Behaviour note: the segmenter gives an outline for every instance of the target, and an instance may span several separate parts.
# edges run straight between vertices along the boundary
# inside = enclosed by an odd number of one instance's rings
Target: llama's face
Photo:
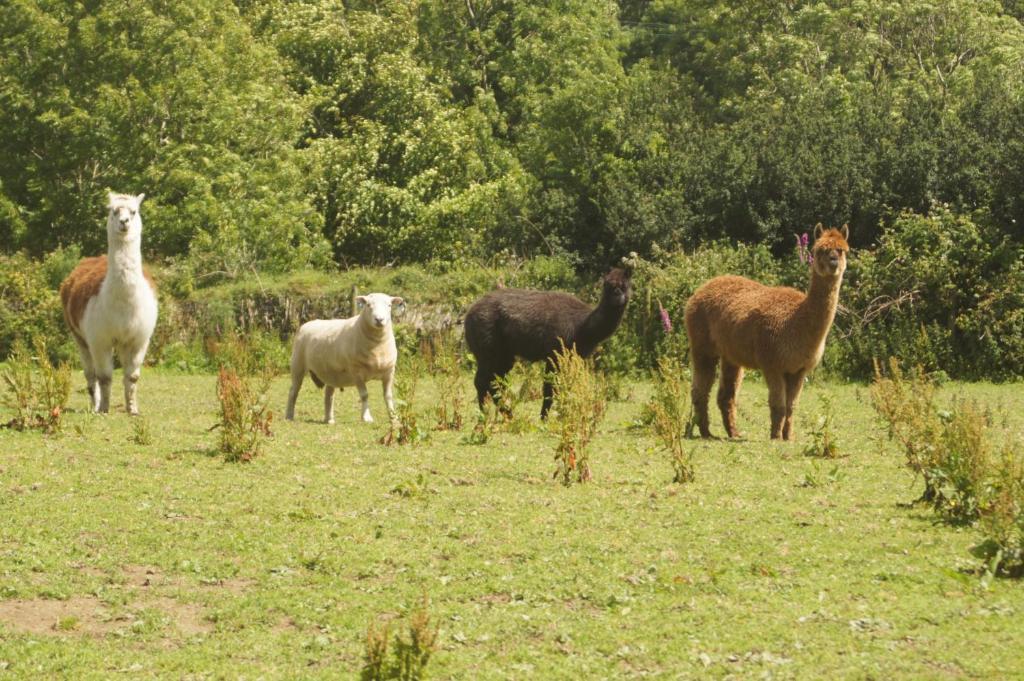
[[[603,297],[616,306],[625,306],[628,301],[631,291],[631,276],[629,272],[620,268],[613,269],[605,278],[603,285]]]
[[[109,195],[107,228],[109,240],[113,243],[136,240],[141,237],[142,223],[140,213],[140,206],[145,194],[140,194],[136,196],[130,195],[110,193]]]
[[[363,296],[356,296],[356,302],[357,308],[362,316],[369,320],[373,326],[382,329],[391,324],[392,318],[392,308],[397,307],[399,311],[403,310],[405,304],[402,298],[380,293],[373,293]]]
[[[819,276],[828,277],[841,277],[845,271],[847,264],[847,255],[849,248],[847,241],[849,232],[847,225],[843,225],[842,229],[831,229],[823,230],[820,224],[815,229],[815,242],[813,248],[813,266],[815,271]]]

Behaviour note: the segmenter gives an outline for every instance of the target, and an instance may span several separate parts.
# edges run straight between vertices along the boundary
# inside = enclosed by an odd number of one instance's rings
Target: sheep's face
[[[113,243],[137,240],[141,237],[142,225],[140,213],[140,206],[145,194],[140,194],[136,196],[116,193],[109,193],[107,229],[108,233],[108,240]]]
[[[616,306],[625,306],[628,301],[631,291],[631,275],[626,269],[615,268],[605,276],[603,284],[603,297]]]
[[[363,296],[356,296],[356,303],[361,315],[365,318],[376,328],[383,329],[389,326],[392,320],[392,308],[396,307],[400,310],[404,309],[404,299],[381,293],[373,293]]]
[[[815,227],[815,240],[813,248],[813,267],[816,274],[823,277],[840,277],[844,274],[847,264],[848,242],[849,230],[846,224],[840,229],[823,229],[821,223]]]

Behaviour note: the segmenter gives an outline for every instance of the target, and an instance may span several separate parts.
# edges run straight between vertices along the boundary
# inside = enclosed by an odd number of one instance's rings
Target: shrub
[[[880,370],[872,387],[872,397],[876,409],[888,426],[890,437],[899,441],[906,454],[908,467],[924,478],[926,487],[921,499],[930,503],[936,513],[949,522],[964,523],[976,520],[988,494],[988,487],[995,470],[995,439],[990,415],[976,402],[954,399],[949,409],[939,409],[936,404],[934,385],[917,370],[906,378],[895,360],[890,360],[889,377],[882,377]]]
[[[11,255],[0,255],[0,356],[6,356],[12,352],[16,340],[31,343],[38,337],[55,357],[69,357],[74,353],[69,343],[70,339],[63,322],[59,297],[50,280],[51,274],[47,267],[19,253]]]
[[[844,314],[838,315],[830,344],[835,345],[834,364],[850,377],[870,375],[873,359],[898,355],[908,366],[920,366],[929,371],[943,370],[955,378],[1010,378],[1024,375],[1024,250],[987,216],[958,214],[939,204],[927,216],[905,211],[884,228],[878,247],[873,251],[854,252],[841,298]]]
[[[811,440],[804,448],[803,452],[804,456],[833,459],[840,457],[840,450],[837,443],[834,428],[835,415],[831,397],[825,393],[820,396],[821,405],[816,423],[810,433]]]
[[[593,371],[592,365],[572,348],[564,348],[556,354],[557,371],[554,376],[556,418],[554,420],[559,437],[555,458],[557,466],[553,476],[567,486],[572,484],[574,475],[577,482],[586,482],[592,478],[588,447],[605,412],[605,389],[600,375]]]
[[[993,574],[999,573],[1017,577],[1024,576],[1024,457],[1020,449],[1022,444],[1019,440],[1012,444],[1008,444],[1002,452],[996,464],[986,499],[981,505],[979,526],[985,539],[971,550],[974,555],[985,560],[989,572]]]
[[[652,429],[660,439],[664,450],[668,452],[674,473],[673,482],[680,483],[694,481],[694,471],[692,463],[692,453],[683,444],[692,420],[692,414],[689,405],[689,384],[682,364],[670,357],[664,357],[659,363],[659,369],[655,375],[654,392],[646,407]]]
[[[396,634],[392,644],[390,623],[371,622],[368,628],[365,645],[364,663],[360,679],[364,681],[381,681],[393,679],[404,681],[416,681],[427,678],[426,668],[431,658],[438,650],[439,636],[439,626],[432,625],[429,613],[429,599],[425,594],[420,605],[408,617],[408,639]],[[389,660],[388,649],[393,652]]]
[[[49,433],[60,431],[63,414],[70,398],[71,386],[71,368],[65,361],[55,366],[51,363],[45,342],[40,336],[34,340],[34,352],[30,353],[22,340],[15,341],[7,366],[0,375],[7,387],[7,393],[4,397],[4,404],[14,410],[16,416],[4,425],[19,430],[37,428]]]

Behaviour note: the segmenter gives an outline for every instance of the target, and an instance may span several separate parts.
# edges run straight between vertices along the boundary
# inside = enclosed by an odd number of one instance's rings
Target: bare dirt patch
[[[91,597],[75,597],[67,600],[51,600],[41,599],[0,601],[0,623],[20,632],[34,634],[68,634],[101,636],[119,629],[124,623],[111,619],[108,612],[99,600]]]

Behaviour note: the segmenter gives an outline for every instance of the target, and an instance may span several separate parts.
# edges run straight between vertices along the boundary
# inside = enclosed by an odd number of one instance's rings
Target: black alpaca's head
[[[602,299],[617,307],[624,307],[628,301],[631,291],[631,272],[623,268],[614,268],[604,277]]]

